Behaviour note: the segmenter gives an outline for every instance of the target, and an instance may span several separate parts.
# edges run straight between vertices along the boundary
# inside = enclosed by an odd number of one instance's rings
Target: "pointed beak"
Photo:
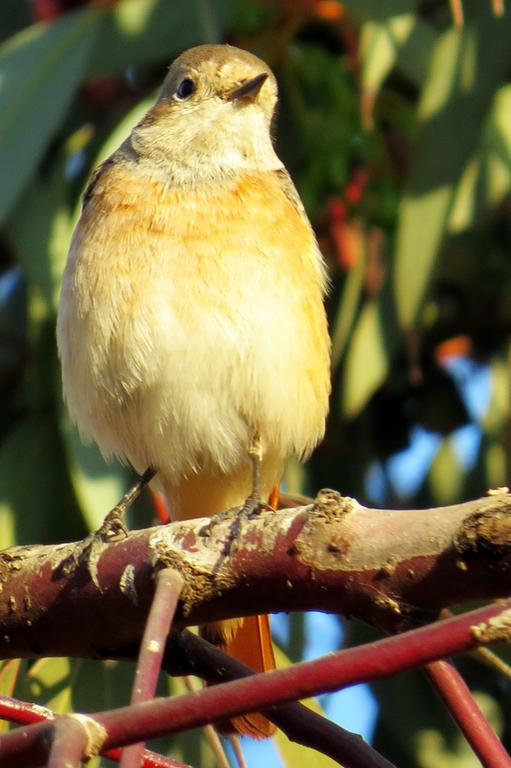
[[[253,78],[249,79],[231,92],[228,97],[228,101],[233,101],[246,98],[253,99],[257,96],[263,84],[268,77],[268,73],[261,73]]]

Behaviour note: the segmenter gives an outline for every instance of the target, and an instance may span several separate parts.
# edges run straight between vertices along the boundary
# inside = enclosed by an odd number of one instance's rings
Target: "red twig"
[[[22,725],[39,725],[51,726],[47,721],[56,721],[59,717],[48,708],[8,697],[0,696],[0,719]],[[0,747],[2,760],[1,764],[2,768],[10,768],[11,764],[15,768],[19,768],[21,758],[16,750],[19,749],[19,743],[24,743],[27,737],[27,729],[21,728],[9,735],[16,735],[16,739],[9,741],[8,746],[4,744],[2,735],[0,738]],[[142,768],[192,768],[186,764],[171,759],[146,749],[143,754]],[[121,756],[121,748],[108,749],[100,753],[114,761],[119,761]],[[24,768],[29,768],[30,765],[40,765],[41,761],[37,762],[37,752],[26,757],[34,762],[24,764]],[[30,734],[34,731],[34,736],[30,735],[31,743],[38,743],[37,731],[30,727]],[[45,730],[46,736],[49,744],[51,737],[51,731]],[[41,744],[44,738],[41,736]]]
[[[142,639],[131,699],[132,704],[146,701],[154,697],[167,638],[174,616],[184,581],[180,573],[171,568],[164,568],[157,573],[156,580],[156,587],[153,600]],[[120,764],[121,768],[139,768],[144,748],[144,742],[140,742],[124,749]]]
[[[47,764],[47,768],[80,768],[82,758],[86,752],[88,737],[87,732],[84,727],[77,719],[69,717],[57,718],[53,726],[53,738]]]
[[[265,713],[286,735],[290,740],[326,755],[348,768],[394,768],[393,764],[381,755],[361,738],[297,702],[293,702],[266,709]],[[243,664],[205,640],[185,630],[173,633],[169,656],[164,662],[165,668],[182,674],[184,670],[189,674],[194,674],[210,682],[222,682],[252,676],[256,674]]]
[[[267,711],[270,706],[341,688],[358,683],[387,677],[410,668],[420,666],[444,656],[469,650],[481,644],[506,637],[511,624],[511,599],[457,617],[356,648],[346,650],[309,662],[303,662],[285,670],[280,670],[211,687],[199,692],[97,714],[96,718],[109,734],[105,745],[114,746],[173,733],[254,711]]]
[[[0,696],[0,719],[5,721],[22,725],[26,725],[38,723],[48,720],[52,720],[56,718],[56,714],[47,708],[30,702],[25,702],[6,696]]]
[[[309,662],[300,663],[293,667],[214,686],[193,694],[187,694],[167,699],[160,699],[93,715],[94,719],[109,733],[104,743],[107,748],[174,733],[252,711],[270,712],[273,705],[371,680],[380,679],[452,654],[470,650],[478,645],[506,638],[511,626],[511,598],[454,618],[356,648],[346,650]],[[45,761],[33,762],[33,754],[39,757],[48,737],[47,731],[51,724],[41,724],[23,729],[24,733],[10,733],[0,737],[1,757],[13,755],[13,744],[16,740],[16,762],[4,762],[2,768],[23,764],[27,768]]]
[[[426,671],[435,688],[468,741],[484,768],[509,768],[511,764],[511,758],[490,726],[477,704],[471,692],[458,671],[449,661],[441,660],[427,664]]]

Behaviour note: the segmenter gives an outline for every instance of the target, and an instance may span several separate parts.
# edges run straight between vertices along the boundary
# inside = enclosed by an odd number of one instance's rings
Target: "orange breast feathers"
[[[74,237],[64,280],[58,331],[65,394],[71,414],[85,439],[95,440],[106,456],[116,455],[129,462],[141,473],[149,464],[157,468],[160,486],[172,497],[174,517],[210,514],[243,502],[250,490],[250,466],[246,450],[255,431],[261,436],[263,451],[261,493],[268,494],[280,477],[284,460],[291,455],[306,456],[322,437],[329,393],[329,342],[322,300],[325,287],[323,264],[313,234],[286,171],[252,173],[211,185],[173,188],[139,170],[134,163],[114,157],[96,177]]]

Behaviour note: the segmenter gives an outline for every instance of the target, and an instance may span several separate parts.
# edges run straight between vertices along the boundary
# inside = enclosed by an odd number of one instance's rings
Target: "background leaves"
[[[172,57],[197,43],[226,41],[250,49],[267,60],[278,75],[281,99],[276,145],[299,188],[329,265],[332,287],[327,303],[333,341],[333,396],[325,440],[305,469],[291,462],[285,480],[291,490],[312,492],[329,485],[371,504],[428,506],[469,498],[509,481],[511,432],[509,406],[509,334],[511,323],[511,76],[510,16],[494,17],[490,2],[464,2],[465,27],[455,28],[448,2],[299,0],[268,3],[258,0],[125,0],[91,3],[75,0],[5,0],[0,14],[0,545],[73,539],[95,526],[132,478],[126,468],[105,464],[94,447],[82,445],[62,403],[54,330],[60,280],[82,190],[94,165],[119,144],[156,94]],[[430,697],[426,683],[417,675],[374,688],[381,706],[376,741],[387,757],[408,768],[473,765],[464,745]],[[71,682],[101,707],[110,693],[119,703],[126,693],[131,670],[49,661],[34,668],[22,663],[19,681],[46,680],[45,686],[25,692],[46,702],[55,694],[71,702]],[[500,677],[484,674],[472,663],[465,672],[503,722],[503,739],[509,740],[509,686]],[[212,753],[193,736],[171,742],[173,755],[212,766]],[[293,659],[302,655],[315,634],[296,619],[291,624],[288,650]],[[133,524],[141,525],[154,519],[148,498],[133,513]],[[348,625],[344,642],[359,642],[367,637],[366,629]],[[12,690],[16,669],[4,667],[0,674],[3,691]],[[298,764],[293,746],[279,745],[286,765]]]

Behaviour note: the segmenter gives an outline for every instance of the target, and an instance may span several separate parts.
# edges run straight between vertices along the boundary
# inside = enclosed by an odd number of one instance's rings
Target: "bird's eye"
[[[189,78],[184,78],[177,87],[175,96],[180,100],[184,100],[188,98],[195,92],[196,86],[194,82]]]

